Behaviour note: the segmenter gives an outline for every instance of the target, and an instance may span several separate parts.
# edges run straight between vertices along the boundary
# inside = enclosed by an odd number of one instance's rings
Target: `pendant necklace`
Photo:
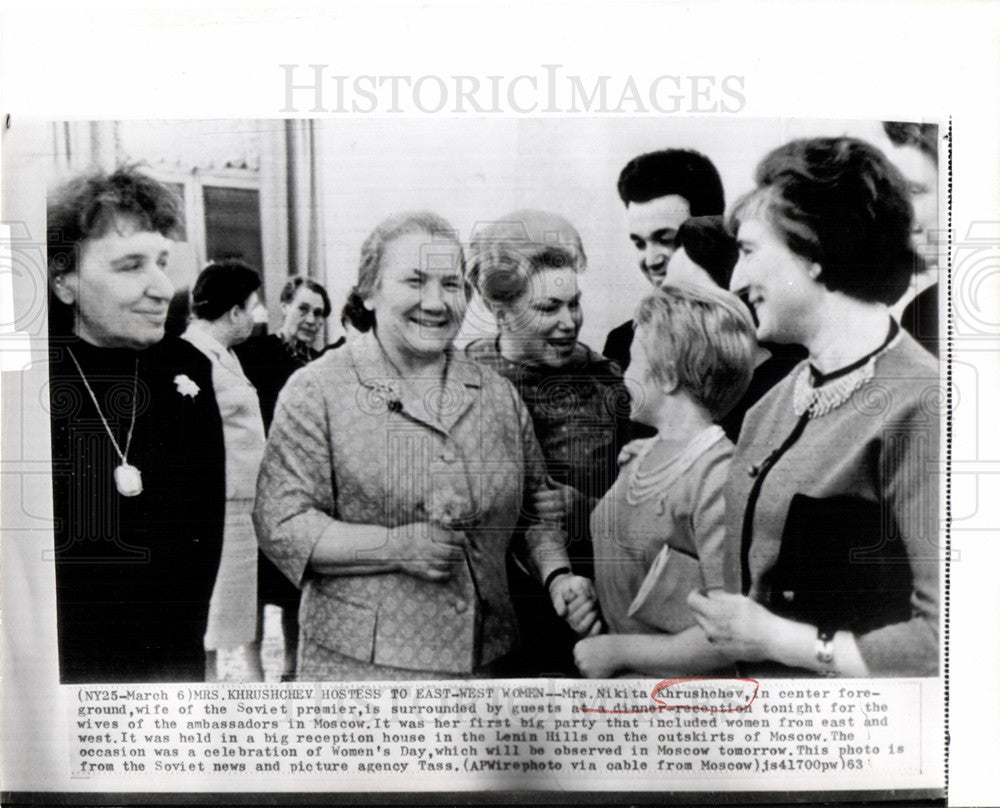
[[[80,365],[71,349],[67,349],[93,402],[99,416],[121,462],[114,470],[114,479],[118,492],[124,497],[132,497],[142,493],[142,482],[140,470],[128,463],[127,456],[129,451],[136,419],[137,382],[138,360],[137,355],[133,381],[132,409],[131,420],[124,452],[120,448],[109,425],[102,412],[97,399],[86,378]]]

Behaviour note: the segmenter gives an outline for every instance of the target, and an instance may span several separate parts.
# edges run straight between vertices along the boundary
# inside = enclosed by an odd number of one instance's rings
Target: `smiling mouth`
[[[446,318],[442,319],[430,319],[415,317],[410,318],[413,323],[422,328],[434,329],[437,330],[446,328],[450,324],[450,320]]]
[[[576,343],[576,338],[567,338],[565,339],[551,339],[547,340],[548,344],[557,351],[565,353],[572,350]]]

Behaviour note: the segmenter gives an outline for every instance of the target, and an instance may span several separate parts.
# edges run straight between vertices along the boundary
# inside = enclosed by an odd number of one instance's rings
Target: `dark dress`
[[[618,365],[579,343],[570,361],[562,368],[535,367],[506,360],[500,353],[497,338],[473,340],[464,350],[469,357],[489,367],[512,382],[529,410],[550,478],[579,490],[588,500],[564,524],[569,542],[567,550],[575,573],[593,578],[593,548],[589,528],[590,510],[615,481],[618,471],[617,456],[630,437],[626,406],[628,398]],[[521,634],[522,660],[509,675],[578,675],[572,660],[572,648],[578,638],[562,619],[555,615],[548,592],[515,561],[521,553],[516,537],[508,569],[509,583]]]
[[[309,348],[301,353],[293,353],[276,334],[252,337],[234,348],[247,377],[257,389],[265,430],[269,429],[278,396],[290,376],[297,370],[319,355]]]
[[[321,354],[309,348],[295,352],[276,334],[252,337],[234,349],[239,359],[245,374],[257,390],[265,429],[269,431],[278,397],[285,384],[293,373]],[[277,605],[297,613],[301,593],[274,565],[263,553],[258,552],[258,602]],[[342,339],[330,347],[336,347],[343,343]]]
[[[55,563],[60,670],[62,683],[204,681],[204,638],[209,604],[221,554],[225,488],[222,428],[214,396],[209,360],[189,344],[171,337],[143,351],[98,348],[76,339],[50,339],[50,391],[55,531]],[[127,460],[141,472],[143,492],[131,498],[119,494],[112,476],[120,461],[69,352],[71,348],[120,447],[125,448],[132,412],[133,378],[138,378],[136,420]]]

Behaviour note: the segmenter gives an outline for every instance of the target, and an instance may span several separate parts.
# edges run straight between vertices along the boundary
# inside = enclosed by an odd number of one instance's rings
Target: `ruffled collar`
[[[793,406],[796,417],[800,417],[808,412],[810,419],[821,417],[838,408],[848,401],[855,392],[874,377],[875,364],[883,353],[898,342],[900,329],[895,320],[891,320],[887,338],[878,348],[846,366],[825,374],[820,372],[810,363],[803,367],[796,378],[793,393]]]
[[[292,358],[304,365],[318,357],[319,353],[309,345],[294,339],[289,339],[280,333],[275,335],[288,353]]]

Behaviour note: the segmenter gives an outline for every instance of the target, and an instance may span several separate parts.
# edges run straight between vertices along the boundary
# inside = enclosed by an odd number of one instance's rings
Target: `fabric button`
[[[442,452],[440,456],[443,461],[450,464],[455,462],[457,460],[457,456],[454,450],[449,447]]]
[[[782,598],[787,602],[793,602],[795,595],[795,591],[782,591]]]
[[[463,600],[456,600],[453,604],[455,610],[458,614],[462,614],[466,611],[468,607],[468,603]]]

